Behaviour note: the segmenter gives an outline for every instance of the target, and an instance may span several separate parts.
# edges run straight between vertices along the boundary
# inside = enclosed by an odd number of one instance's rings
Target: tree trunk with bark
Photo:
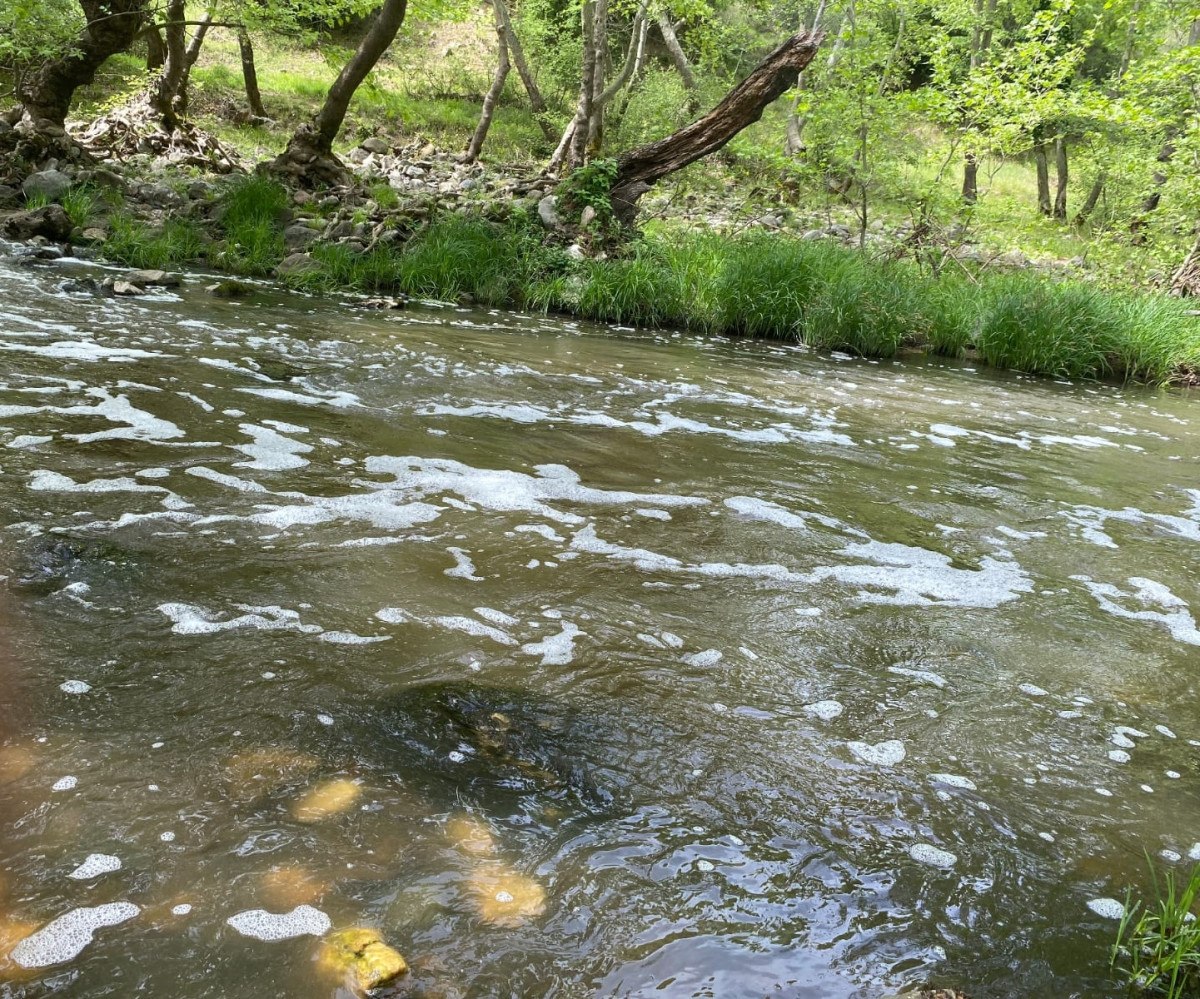
[[[491,125],[497,104],[510,70],[509,49],[504,17],[500,8],[500,0],[494,0],[495,25],[497,36],[497,67],[491,84],[483,102],[480,119],[464,153],[463,162],[473,163],[477,160]]]
[[[657,22],[670,58],[680,75],[686,91],[685,107],[688,114],[696,114],[699,108],[698,86],[690,63],[679,41],[668,12],[664,8],[658,15]]]
[[[47,63],[22,78],[18,95],[20,102],[38,130],[60,136],[65,134],[65,121],[73,95],[78,88],[92,82],[99,67],[111,56],[130,48],[142,25],[146,12],[147,0],[79,0],[86,19],[86,24],[67,55]]]
[[[798,114],[802,96],[799,92],[788,120],[786,146],[788,153],[792,155],[801,155],[806,147],[802,136],[807,124],[808,116]],[[846,39],[853,30],[855,22],[855,0],[850,0],[846,13],[839,28],[838,33],[825,65],[825,76],[831,76],[839,61],[844,49]],[[803,71],[797,75],[797,85],[802,90],[809,74]],[[823,3],[814,21],[813,33],[819,31],[819,19],[824,9]]]
[[[1095,210],[1104,190],[1107,178],[1105,170],[1100,170],[1083,204],[1072,223],[1077,227],[1082,227],[1088,221]]]
[[[1173,276],[1170,289],[1172,294],[1184,297],[1195,297],[1200,296],[1200,238],[1198,238],[1185,259]]]
[[[147,48],[146,69],[150,71],[161,69],[165,61],[166,53],[164,42],[160,30],[155,26],[150,26],[145,33]]]
[[[1053,209],[1053,217],[1062,220],[1067,219],[1068,161],[1067,145],[1065,137],[1059,136],[1055,141],[1056,187]]]
[[[253,45],[248,31],[244,26],[238,29],[238,40],[243,76],[244,87],[251,113],[259,118],[266,118],[267,114],[263,104],[258,84]]]
[[[765,58],[746,78],[737,85],[707,114],[669,136],[626,152],[619,157],[617,173],[610,194],[615,216],[624,224],[631,224],[636,216],[638,199],[658,180],[722,148],[745,127],[758,121],[766,107],[793,86],[798,74],[812,61],[823,37],[821,33],[802,30],[785,41]]]
[[[1052,209],[1049,182],[1048,150],[1045,142],[1037,141],[1033,148],[1036,170],[1038,207],[1040,212],[1045,215],[1051,215]]]
[[[510,13],[504,0],[496,0],[496,9],[502,18],[509,55],[527,94],[533,115],[547,139],[553,140],[557,133],[547,116],[547,104],[528,65],[520,39],[512,25]]]
[[[969,205],[977,204],[978,192],[978,160],[975,152],[969,151],[965,154],[962,190],[962,200]]]
[[[189,83],[191,70],[198,60],[202,46],[215,13],[209,8],[202,16],[193,36],[186,49],[182,76],[178,88],[178,105],[181,113],[186,113],[189,102]]]
[[[178,99],[185,74],[187,51],[184,21],[185,17],[185,0],[168,0],[165,13],[166,21],[164,28],[166,59],[157,80],[152,84],[147,95],[151,108],[166,131],[173,131],[178,124]]]
[[[589,125],[588,156],[598,156],[603,143],[605,109],[630,81],[643,60],[648,26],[647,12],[648,0],[643,0],[636,11],[626,52],[621,68],[613,79],[605,86],[593,87],[595,95]],[[603,84],[603,77],[597,72],[597,84]]]
[[[357,89],[391,44],[404,21],[407,8],[407,0],[385,0],[355,52],[328,91],[324,104],[311,123],[304,124],[294,133],[283,153],[265,167],[269,172],[292,177],[306,185],[343,182],[346,177],[346,169],[332,151],[333,144],[343,123],[351,100]]]

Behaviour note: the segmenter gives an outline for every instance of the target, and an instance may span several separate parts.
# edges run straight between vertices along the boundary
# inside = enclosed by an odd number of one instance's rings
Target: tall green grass
[[[168,218],[161,226],[153,227],[135,220],[126,214],[119,212],[109,218],[109,234],[103,249],[108,258],[137,268],[162,269],[200,260],[204,256],[205,246],[203,235],[195,225],[188,220]]]
[[[1160,881],[1151,864],[1153,899],[1145,903],[1134,903],[1128,894],[1111,957],[1111,966],[1125,977],[1133,994],[1181,999],[1200,994],[1200,923],[1195,912],[1200,892],[1200,866],[1195,867],[1186,881],[1180,885],[1171,871]]]
[[[1179,301],[1160,296],[1110,293],[1087,284],[1030,273],[988,276],[944,275],[936,279],[909,262],[881,261],[836,245],[759,233],[730,238],[708,234],[660,233],[643,237],[614,259],[573,261],[561,250],[544,246],[540,229],[519,212],[503,224],[456,214],[437,219],[404,244],[358,254],[338,246],[317,247],[312,253],[320,268],[290,279],[306,288],[325,290],[344,288],[566,312],[603,322],[684,328],[733,336],[771,337],[872,357],[889,357],[909,346],[955,357],[971,352],[987,364],[1038,374],[1076,379],[1115,377],[1160,384],[1200,371],[1200,326]]]
[[[285,247],[282,230],[289,216],[289,197],[287,191],[275,181],[256,175],[250,175],[235,182],[222,196],[217,215],[225,239],[214,250],[214,262],[235,274],[268,275],[283,258]]]

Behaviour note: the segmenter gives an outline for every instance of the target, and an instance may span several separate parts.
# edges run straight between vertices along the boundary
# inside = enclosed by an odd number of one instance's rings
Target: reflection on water
[[[1173,395],[1025,381],[952,364],[850,361],[788,347],[603,330],[526,317],[432,308],[385,316],[270,291],[234,304],[191,290],[109,302],[55,290],[73,266],[30,268],[0,259],[0,489],[4,497],[0,647],[8,695],[0,716],[0,981],[0,995],[334,996],[355,954],[411,965],[400,992],[431,996],[881,996],[919,982],[966,988],[975,996],[1120,994],[1105,977],[1114,897],[1145,879],[1143,850],[1177,865],[1199,857],[1196,546],[1200,533],[1195,402]]]

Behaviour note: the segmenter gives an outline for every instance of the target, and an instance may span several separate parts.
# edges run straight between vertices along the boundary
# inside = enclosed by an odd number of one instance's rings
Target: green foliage
[[[398,193],[385,181],[371,186],[370,191],[371,198],[381,210],[390,210],[399,206],[400,200]]]
[[[52,203],[52,199],[44,193],[40,192],[35,192],[26,195],[24,203],[27,210],[34,210],[45,207]]]
[[[841,261],[832,255],[819,273],[819,285],[805,315],[803,340],[811,346],[823,349],[839,349],[870,357],[892,357],[903,345],[917,345],[924,331],[925,319],[921,309],[921,294],[912,275],[903,270],[904,264],[876,264],[859,254],[845,254]]]
[[[842,264],[843,253],[819,244],[776,238],[766,234],[752,234],[733,241],[727,250],[714,282],[715,315],[718,326],[731,335],[762,336],[783,339],[802,338],[805,328],[805,310],[814,297],[823,276]]]
[[[1111,965],[1124,976],[1133,991],[1140,995],[1161,996],[1171,999],[1185,999],[1200,993],[1200,920],[1196,920],[1195,907],[1200,888],[1200,866],[1195,867],[1185,883],[1179,885],[1173,872],[1168,872],[1161,883],[1151,865],[1153,900],[1146,903],[1133,903],[1128,895],[1112,952]]]
[[[611,188],[619,170],[615,159],[594,160],[583,166],[572,171],[560,185],[558,191],[558,209],[565,218],[578,222],[585,207],[590,207],[595,211],[597,224],[602,228],[609,226],[612,220]]]
[[[18,75],[42,61],[71,51],[83,23],[79,4],[72,0],[5,0],[0,5],[0,70]]]

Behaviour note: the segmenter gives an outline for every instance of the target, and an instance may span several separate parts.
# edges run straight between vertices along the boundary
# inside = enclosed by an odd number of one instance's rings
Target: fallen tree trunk
[[[823,38],[822,32],[802,30],[785,41],[772,52],[707,114],[669,136],[626,152],[619,157],[617,173],[610,192],[614,215],[625,225],[631,224],[636,216],[638,199],[657,181],[722,148],[744,128],[760,119],[766,107],[793,86],[798,75],[813,59]]]

